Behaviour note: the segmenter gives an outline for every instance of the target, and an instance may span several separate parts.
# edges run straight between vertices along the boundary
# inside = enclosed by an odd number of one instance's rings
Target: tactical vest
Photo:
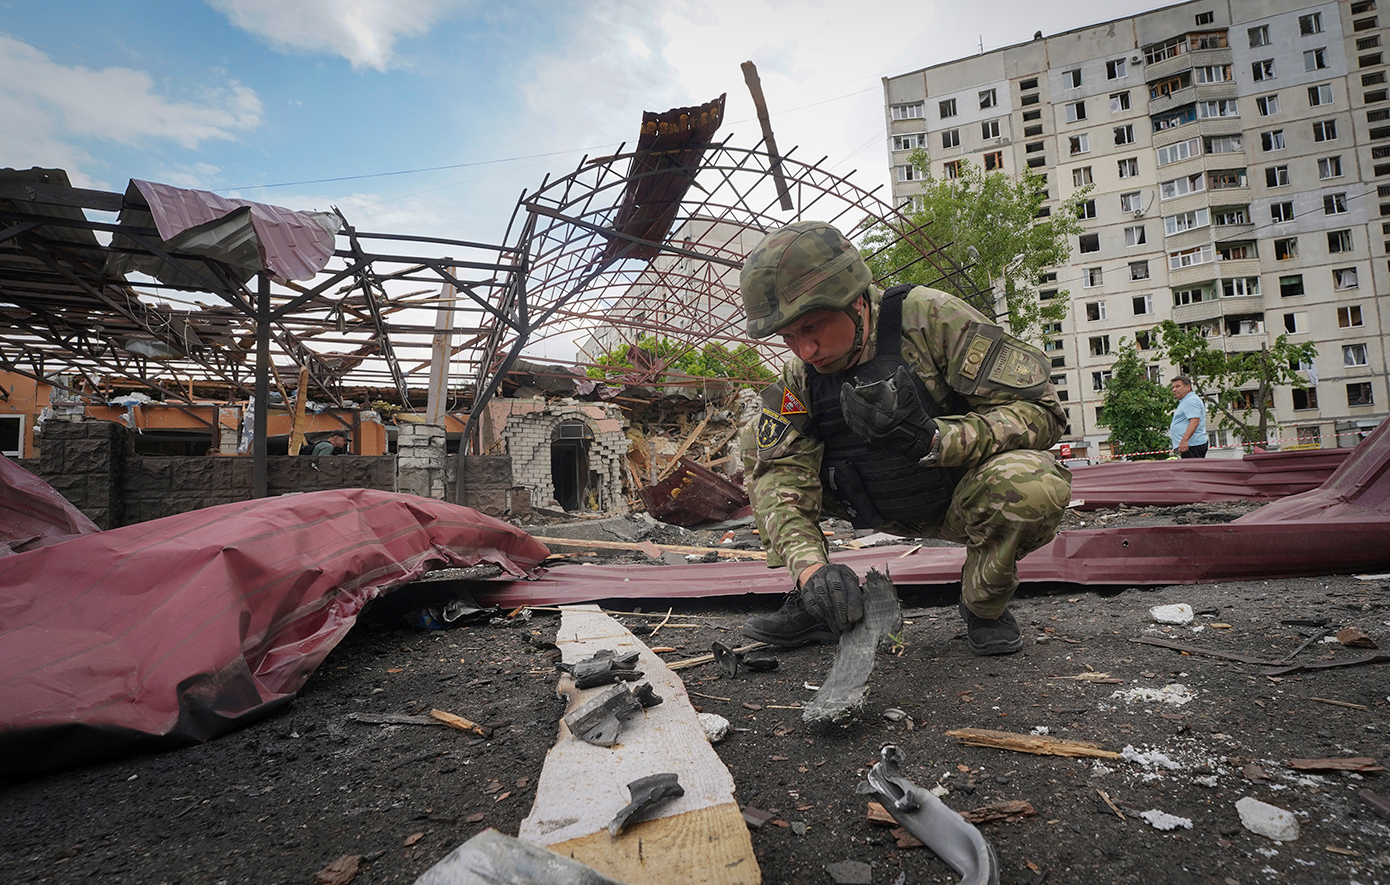
[[[873,359],[840,372],[822,374],[807,365],[812,431],[825,445],[820,472],[823,488],[837,497],[856,528],[872,528],[891,521],[940,521],[949,504],[954,490],[965,470],[961,468],[929,468],[906,456],[874,446],[852,432],[844,418],[840,403],[841,384],[870,383],[893,377],[897,367],[906,365],[900,355],[903,299],[912,286],[896,286],[884,293],[878,325],[877,354]],[[913,382],[918,386],[931,418],[947,414],[928,392],[915,371],[908,367]],[[968,405],[958,396],[952,404],[961,413],[968,410]]]

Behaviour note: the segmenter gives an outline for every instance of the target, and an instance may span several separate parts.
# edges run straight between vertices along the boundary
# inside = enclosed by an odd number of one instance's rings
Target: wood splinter
[[[1120,753],[1101,749],[1094,743],[1067,740],[1043,736],[1024,735],[1001,731],[985,729],[966,728],[947,731],[947,736],[954,738],[970,746],[980,746],[1043,755],[1052,755],[1069,757],[1120,758]]]
[[[444,711],[432,708],[428,714],[433,718],[451,727],[486,738],[490,737],[491,730],[460,716]]]

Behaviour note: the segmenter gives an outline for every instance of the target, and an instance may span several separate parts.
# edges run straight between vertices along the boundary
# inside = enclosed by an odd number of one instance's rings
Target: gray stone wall
[[[251,457],[190,457],[144,456],[131,454],[130,431],[122,425],[109,421],[49,422],[44,426],[39,463],[40,476],[103,529],[137,523],[220,504],[251,500],[255,469]],[[395,456],[274,456],[267,459],[269,495],[343,488],[366,488],[395,491]]]
[[[398,425],[396,465],[397,487],[400,492],[442,500],[446,499],[447,479],[447,466],[445,431],[441,425],[402,423]]]
[[[125,510],[121,524],[131,524],[220,504],[251,500],[255,466],[250,457],[203,457],[134,456],[129,459],[120,487]],[[393,456],[272,456],[267,459],[267,490],[269,496],[334,489],[365,488],[395,491],[395,460]]]
[[[512,457],[508,456],[482,456],[474,455],[463,458],[463,481],[461,485],[461,504],[491,516],[502,518],[507,516],[520,517],[529,513],[531,504],[530,490],[514,485]]]
[[[54,420],[44,423],[40,453],[40,474],[51,486],[104,530],[124,524],[120,492],[121,478],[132,449],[128,428],[122,425],[106,421],[70,421]]]

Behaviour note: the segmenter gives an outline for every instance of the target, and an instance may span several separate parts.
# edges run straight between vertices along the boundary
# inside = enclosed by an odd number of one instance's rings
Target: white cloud
[[[426,34],[434,24],[467,5],[467,0],[279,0],[206,0],[209,4],[227,16],[234,25],[265,40],[276,48],[326,53],[343,57],[356,69],[384,70],[394,65],[393,48],[398,39]]]
[[[114,66],[100,70],[61,65],[33,46],[0,34],[0,121],[0,157],[14,166],[59,166],[70,170],[75,182],[92,183],[81,170],[93,162],[87,150],[77,145],[81,140],[105,140],[127,146],[141,146],[157,140],[171,141],[182,148],[193,149],[207,141],[233,139],[236,133],[260,126],[262,107],[254,91],[231,79],[205,89],[193,100],[175,100],[159,92],[148,72]]]
[[[932,4],[926,2],[904,21],[900,0],[860,0],[849,17],[840,3],[796,3],[793,7],[777,0],[741,0],[737,3],[675,0],[656,6],[631,0],[611,0],[579,7],[563,42],[527,60],[518,87],[526,114],[514,127],[531,132],[548,148],[634,141],[642,112],[702,103],[727,92],[726,122],[720,136],[736,133],[734,145],[752,147],[762,135],[740,65],[752,59],[758,67],[780,149],[802,146],[796,157],[809,162],[828,155],[830,169],[844,173],[855,165],[886,181],[885,139],[880,78],[921,42],[932,21]]]
[[[649,7],[630,0],[596,3],[566,11],[574,16],[565,22],[566,40],[533,54],[517,72],[522,79],[517,87],[526,112],[515,124],[550,149],[593,145],[635,139],[641,123],[641,110],[664,110],[672,106],[700,103],[716,96],[718,92],[695,99],[682,93],[659,49],[667,40]]]
[[[168,167],[154,176],[154,180],[183,188],[208,190],[216,186],[216,181],[221,171],[220,167],[206,162],[196,162],[191,164]]]

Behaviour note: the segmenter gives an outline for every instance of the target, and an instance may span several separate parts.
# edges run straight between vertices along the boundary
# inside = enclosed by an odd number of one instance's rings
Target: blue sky
[[[565,175],[586,154],[601,154],[634,139],[642,113],[730,95],[723,134],[735,133],[735,144],[753,146],[760,134],[738,63],[751,58],[758,65],[779,145],[815,159],[870,188],[889,178],[880,78],[1030,38],[1037,28],[1052,33],[1164,5],[1150,0],[1117,0],[1103,7],[1077,1],[962,3],[859,0],[854,2],[530,0],[500,3],[463,0],[0,0],[0,167],[58,166],[79,185],[122,191],[128,178],[144,178],[302,209],[339,207],[358,228],[500,242],[521,190],[535,187],[546,173]]]

